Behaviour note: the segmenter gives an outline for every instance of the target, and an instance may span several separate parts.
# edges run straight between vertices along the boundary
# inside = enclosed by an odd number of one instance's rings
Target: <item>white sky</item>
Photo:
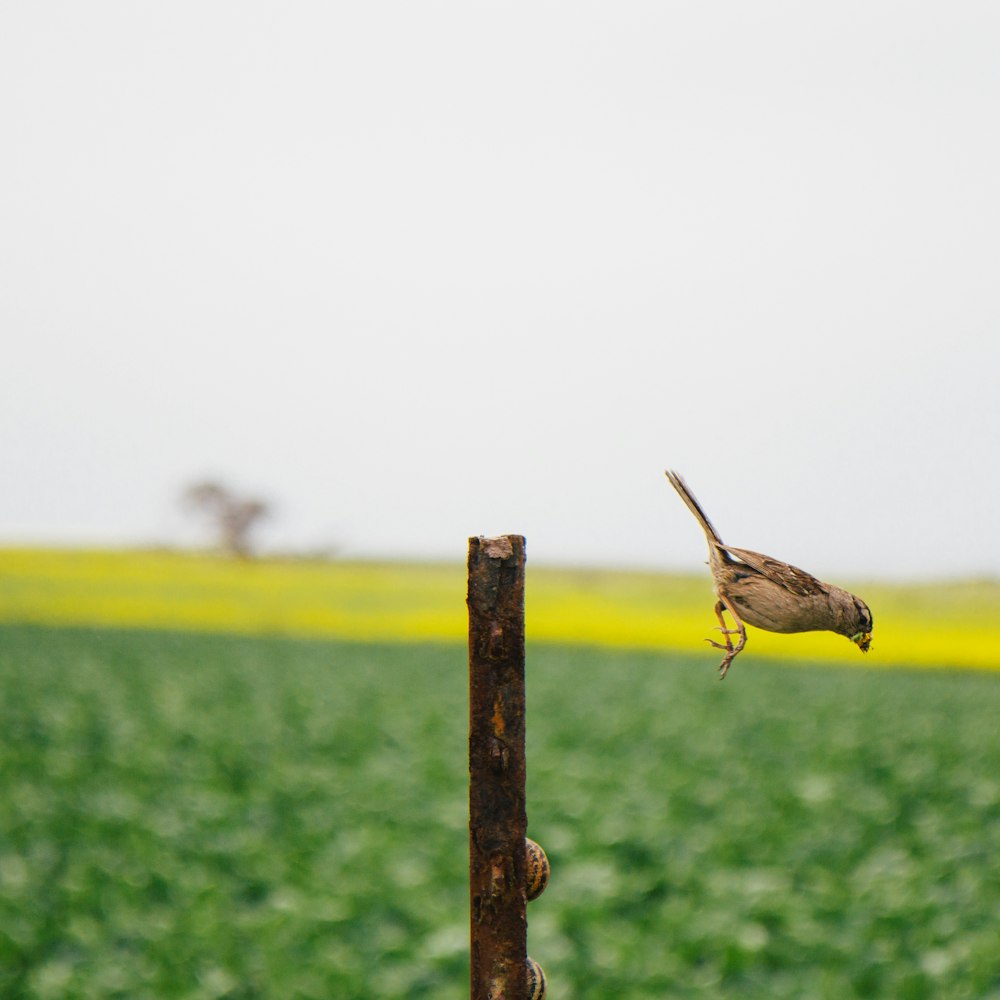
[[[705,559],[700,532],[661,474],[667,464],[684,472],[726,540],[782,557],[826,577],[998,574],[1000,535],[996,527],[1000,425],[1000,6],[992,2],[540,2],[35,2],[0,8],[0,468],[0,542],[183,542],[193,529],[175,501],[185,484],[210,474],[272,499],[279,509],[263,536],[271,546],[339,547],[345,555],[464,557],[468,534],[525,533],[531,560],[694,568]]]

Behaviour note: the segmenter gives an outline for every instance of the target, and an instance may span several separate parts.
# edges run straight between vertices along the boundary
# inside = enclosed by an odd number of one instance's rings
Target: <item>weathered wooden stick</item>
[[[528,1000],[527,961],[527,929],[525,907],[526,836],[525,689],[524,585],[525,577],[525,541],[522,536],[508,535],[495,538],[469,538],[468,568],[470,703],[469,765],[470,788],[471,1000]]]

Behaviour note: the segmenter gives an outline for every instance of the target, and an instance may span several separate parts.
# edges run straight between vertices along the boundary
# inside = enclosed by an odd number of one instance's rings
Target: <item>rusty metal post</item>
[[[470,699],[469,769],[470,773],[471,1000],[528,1000],[526,899],[525,698],[524,582],[525,578],[525,539],[520,535],[506,535],[498,538],[469,538],[468,577]]]

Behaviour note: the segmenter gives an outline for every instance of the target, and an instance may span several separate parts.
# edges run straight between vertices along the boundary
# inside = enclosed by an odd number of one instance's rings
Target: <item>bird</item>
[[[717,602],[714,609],[724,641],[705,640],[725,654],[719,667],[720,679],[724,679],[733,661],[746,645],[746,624],[775,633],[795,633],[813,631],[829,631],[845,636],[865,654],[870,650],[873,626],[872,613],[865,602],[848,591],[821,581],[804,570],[757,552],[725,544],[682,477],[676,472],[668,470],[664,474],[703,528],[708,543],[710,568]],[[730,629],[724,616],[727,611],[736,626]],[[739,637],[734,646],[732,636]]]

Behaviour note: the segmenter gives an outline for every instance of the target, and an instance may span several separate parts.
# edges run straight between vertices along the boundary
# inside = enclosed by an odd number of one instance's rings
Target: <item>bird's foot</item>
[[[718,668],[720,680],[724,680],[734,659],[743,649],[746,643],[745,631],[741,629],[733,630],[720,629],[725,635],[725,644],[717,642],[711,639],[704,640],[715,648],[723,651],[725,655]],[[729,636],[733,634],[739,635],[739,642],[734,646]]]

